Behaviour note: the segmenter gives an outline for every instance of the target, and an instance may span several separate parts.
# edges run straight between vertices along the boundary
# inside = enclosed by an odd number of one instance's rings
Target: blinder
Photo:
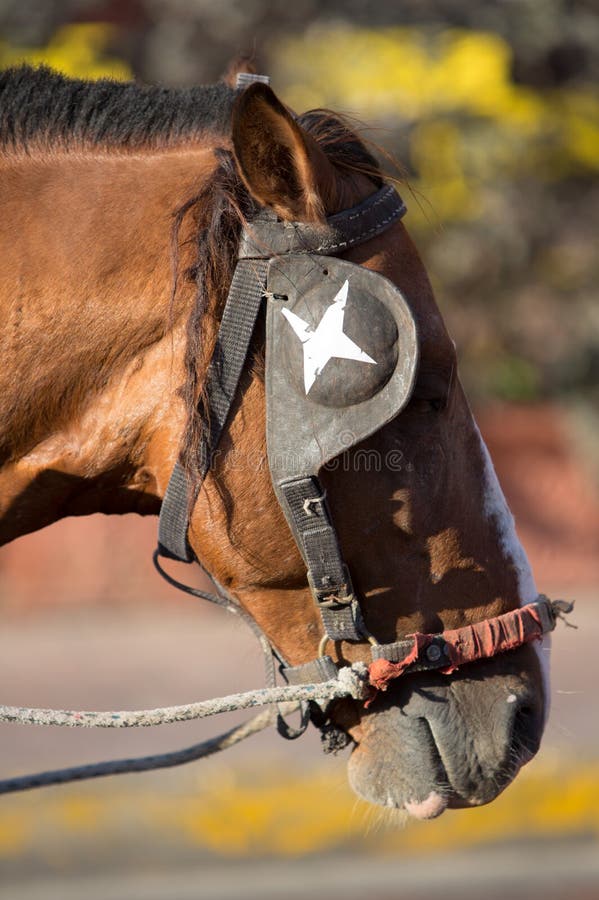
[[[320,255],[293,254],[271,260],[267,273],[266,376],[267,444],[269,465],[275,488],[289,478],[317,474],[321,467],[383,427],[399,413],[409,400],[417,367],[418,349],[415,321],[399,289],[383,276],[349,262]]]

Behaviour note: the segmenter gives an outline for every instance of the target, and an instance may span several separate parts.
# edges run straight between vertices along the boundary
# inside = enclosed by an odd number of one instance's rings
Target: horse
[[[265,83],[236,88],[230,80],[186,90],[104,81],[73,81],[49,70],[20,67],[0,75],[0,341],[0,544],[66,517],[96,513],[158,515],[177,462],[190,482],[199,481],[198,449],[208,426],[202,397],[245,226],[262,210],[278,223],[321,229],[331,217],[364,204],[386,183],[382,169],[356,128],[340,115],[322,109],[295,115]],[[340,261],[399,290],[414,324],[418,359],[402,411],[343,453],[344,465],[325,466],[320,476],[360,606],[364,636],[327,642],[334,666],[366,660],[369,646],[424,633],[444,633],[517,612],[538,597],[533,577],[487,451],[459,381],[455,346],[448,334],[422,262],[401,218],[339,254]],[[367,801],[428,820],[451,808],[474,807],[494,800],[538,750],[549,706],[548,639],[544,638],[454,669],[408,672],[369,702],[339,699],[329,707],[329,719],[353,744],[347,770],[353,790]],[[274,490],[266,459],[264,315],[261,311],[214,463],[189,503],[187,540],[196,559],[255,621],[283,659],[297,668],[322,653],[324,627],[306,576],[306,566]],[[310,373],[316,381],[336,363],[330,359]],[[344,365],[361,366],[359,379],[369,377],[365,356]]]

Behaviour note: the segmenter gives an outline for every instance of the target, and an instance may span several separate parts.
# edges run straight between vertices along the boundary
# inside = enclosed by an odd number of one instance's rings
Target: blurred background
[[[596,293],[599,276],[599,8],[595,0],[402,0],[387,4],[353,0],[105,0],[0,0],[0,68],[27,60],[79,77],[132,79],[175,86],[215,81],[237,54],[249,54],[283,100],[298,111],[325,105],[365,122],[368,136],[401,162],[409,213],[406,221],[423,255],[451,334],[457,340],[462,379],[473,404],[542,591],[575,599],[578,631],[558,629],[554,639],[553,708],[543,750],[505,795],[486,809],[448,814],[435,823],[404,825],[358,803],[345,785],[344,760],[322,757],[314,734],[292,745],[266,734],[222,757],[174,772],[114,779],[1,800],[0,810],[0,896],[14,900],[37,897],[303,897],[325,888],[331,897],[386,897],[482,896],[599,898],[599,653],[599,306]],[[5,703],[116,708],[178,703],[260,685],[260,661],[250,639],[224,616],[194,605],[160,583],[151,566],[155,521],[93,517],[59,523],[0,551],[0,669]],[[13,772],[183,746],[230,724],[220,720],[208,726],[188,725],[137,734],[105,734],[0,728],[2,771]]]

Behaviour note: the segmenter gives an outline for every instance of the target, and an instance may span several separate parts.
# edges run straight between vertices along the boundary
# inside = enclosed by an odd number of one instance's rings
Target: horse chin
[[[363,720],[360,741],[353,751],[348,763],[348,776],[351,787],[358,796],[373,804],[389,808],[405,810],[411,816],[423,819],[437,817],[447,808],[450,790],[446,773],[425,720],[406,721],[399,709],[390,708],[371,713]]]
[[[348,776],[351,787],[358,796],[372,804],[406,811],[409,816],[422,820],[436,818],[449,808],[465,808],[483,805],[491,801],[512,781],[521,765],[515,762],[500,773],[496,772],[481,778],[481,768],[477,761],[465,759],[456,746],[438,748],[426,719],[404,720],[399,710],[386,710],[373,715],[372,732],[368,728],[348,761]],[[449,775],[442,758],[451,758],[450,769],[454,770]]]
[[[347,765],[350,784],[357,795],[375,805],[405,810],[410,816],[420,819],[434,819],[447,809],[481,806],[493,800],[511,783],[522,766],[533,757],[540,743],[544,717],[542,691],[534,691],[534,682],[520,675],[446,683],[433,679],[403,687],[400,696],[379,698],[363,717],[355,735],[357,744]]]

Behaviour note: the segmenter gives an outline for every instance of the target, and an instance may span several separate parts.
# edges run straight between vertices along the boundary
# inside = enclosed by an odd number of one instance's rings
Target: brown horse
[[[242,223],[258,207],[268,207],[284,221],[321,223],[326,215],[355,206],[380,187],[382,176],[365,145],[341,118],[320,110],[295,118],[263,84],[238,91],[226,84],[186,91],[70,81],[44,70],[19,69],[0,76],[0,343],[0,544],[67,516],[103,513],[156,515],[178,456],[193,477],[202,420],[196,407],[234,265]],[[344,254],[345,258],[385,276],[402,290],[417,324],[420,366],[410,401],[400,415],[350,452],[350,463],[323,473],[344,555],[361,598],[367,629],[382,642],[417,631],[438,632],[497,616],[534,599],[535,586],[489,458],[457,378],[455,348],[446,331],[422,263],[401,222]],[[365,799],[428,819],[449,807],[478,806],[496,797],[538,748],[547,711],[546,647],[525,646],[445,675],[431,672],[407,675],[365,709],[357,700],[337,701],[332,717],[356,742],[349,764],[351,785]],[[275,497],[266,462],[263,338],[259,329],[217,460],[191,512],[189,540],[199,560],[254,618],[292,665],[316,656],[323,629],[306,583],[305,568]],[[367,644],[340,642],[330,651],[338,662],[366,659]],[[373,455],[394,465],[361,465]]]

